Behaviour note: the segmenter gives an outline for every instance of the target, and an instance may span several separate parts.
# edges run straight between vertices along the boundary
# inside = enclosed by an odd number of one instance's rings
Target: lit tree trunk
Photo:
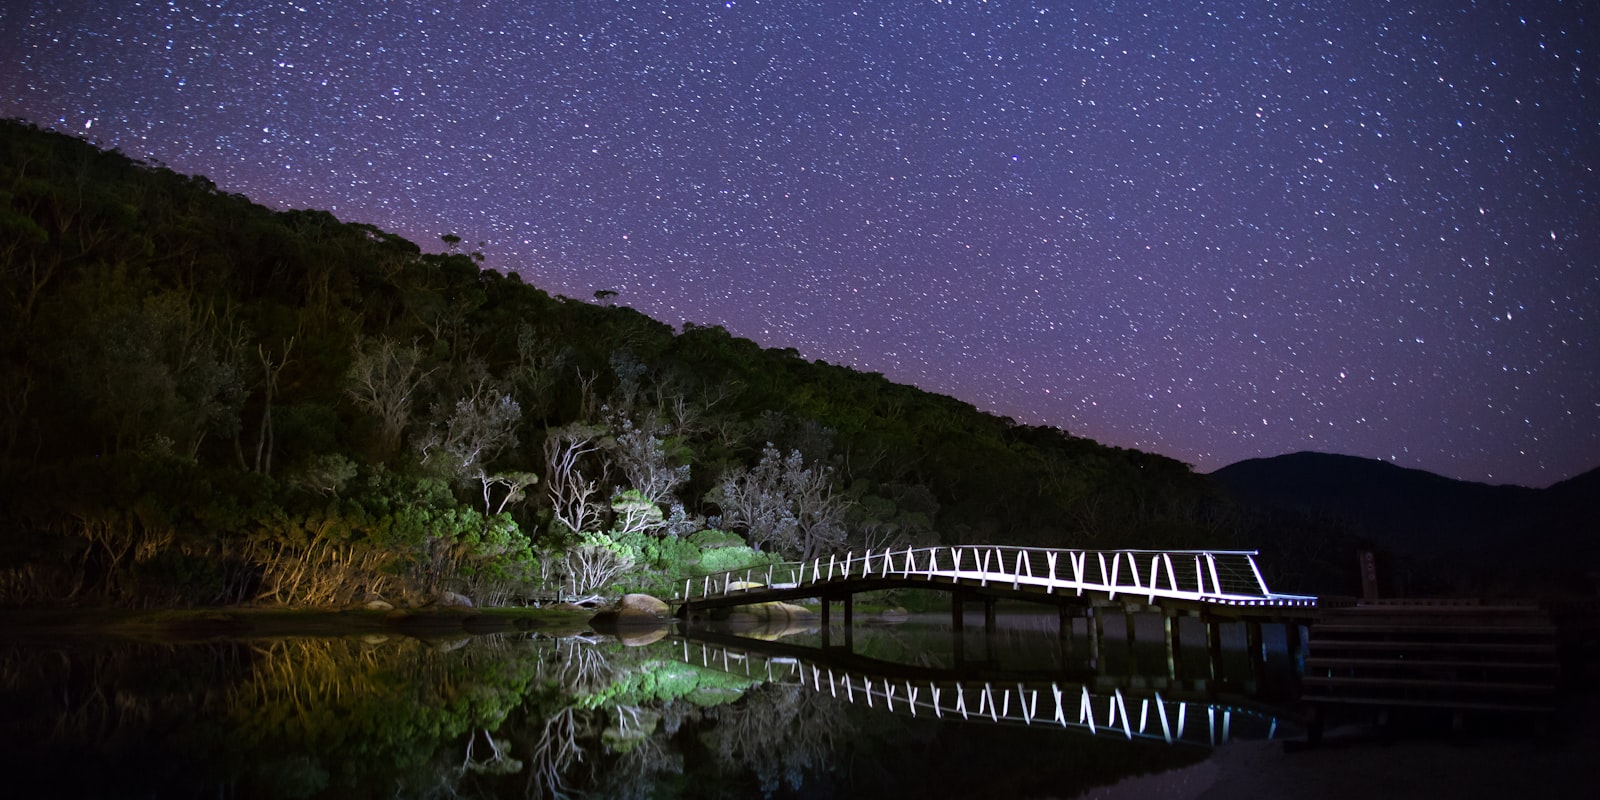
[[[599,431],[592,427],[575,424],[549,431],[545,443],[545,451],[547,470],[546,484],[555,519],[574,532],[580,532],[592,526],[598,520],[599,506],[594,500],[599,488],[599,481],[587,478],[581,469],[584,458],[601,450],[598,440]],[[606,474],[602,462],[601,479]]]

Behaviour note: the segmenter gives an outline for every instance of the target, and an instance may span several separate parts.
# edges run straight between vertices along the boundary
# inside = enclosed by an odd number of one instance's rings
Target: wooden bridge
[[[1234,611],[1234,616],[1306,617],[1316,604],[1316,597],[1274,593],[1267,586],[1255,561],[1256,551],[1188,550],[1075,550],[983,545],[912,548],[852,554],[731,571],[686,580],[672,601],[681,616],[691,616],[695,611],[737,605],[808,598],[841,599],[859,592],[895,588],[974,590],[987,597],[1007,596],[1045,602],[1141,602],[1153,606]]]
[[[765,602],[820,599],[820,626],[824,647],[832,646],[831,607],[838,601],[844,606],[843,649],[852,648],[854,596],[862,591],[914,588],[949,592],[957,659],[964,658],[965,605],[974,601],[983,605],[985,633],[995,633],[997,600],[1018,599],[1055,606],[1059,613],[1060,641],[1068,647],[1078,618],[1082,618],[1092,666],[1100,664],[1106,609],[1119,608],[1130,649],[1135,638],[1135,611],[1155,610],[1162,614],[1167,673],[1175,678],[1182,669],[1181,616],[1199,617],[1204,632],[1209,676],[1218,678],[1224,623],[1243,624],[1250,663],[1259,669],[1265,658],[1263,622],[1283,623],[1291,659],[1299,657],[1303,626],[1316,615],[1316,597],[1275,593],[1268,588],[1252,551],[1196,550],[1072,550],[983,545],[913,548],[837,556],[730,571],[688,579],[672,599],[678,617],[691,622],[717,609]]]

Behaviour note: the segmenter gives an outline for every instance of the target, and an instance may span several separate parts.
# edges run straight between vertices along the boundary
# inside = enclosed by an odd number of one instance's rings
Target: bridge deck
[[[1076,550],[983,545],[912,548],[836,556],[707,575],[687,580],[673,598],[673,605],[701,608],[785,600],[898,587],[940,588],[963,586],[1105,600],[1128,599],[1154,604],[1166,601],[1187,605],[1311,610],[1316,604],[1316,597],[1271,593],[1254,561],[1255,551],[1210,551]]]

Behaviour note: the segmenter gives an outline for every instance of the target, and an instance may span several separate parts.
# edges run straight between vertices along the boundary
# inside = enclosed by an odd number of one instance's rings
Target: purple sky
[[[1172,456],[1208,471],[1237,460],[1308,449],[1381,458],[1459,478],[1543,486],[1600,464],[1600,20],[1589,3],[986,2],[420,2],[14,0],[0,7],[0,114],[87,137],[278,207],[316,207],[400,233],[431,249],[450,231],[535,285],[579,299],[610,288],[621,302],[669,323],[723,324],[736,334],[961,398],[1018,420]]]

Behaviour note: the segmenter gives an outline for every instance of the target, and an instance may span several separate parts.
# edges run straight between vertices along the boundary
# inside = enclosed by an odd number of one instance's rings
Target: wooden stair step
[[[1345,615],[1420,614],[1465,615],[1516,614],[1534,616],[1543,616],[1548,612],[1534,604],[1520,605],[1429,604],[1397,604],[1361,605],[1339,608],[1328,612],[1328,616]]]
[[[1307,645],[1308,652],[1319,647],[1329,650],[1349,651],[1368,650],[1415,652],[1504,653],[1553,654],[1558,651],[1555,642],[1527,643],[1410,641],[1384,640],[1322,640],[1310,639]]]
[[[1509,662],[1465,660],[1438,660],[1390,658],[1338,658],[1308,657],[1305,661],[1305,669],[1320,668],[1369,668],[1438,669],[1442,668],[1520,671],[1558,671],[1559,665],[1552,661]]]
[[[1335,703],[1374,706],[1404,706],[1442,708],[1458,710],[1521,712],[1553,712],[1553,706],[1533,703],[1496,702],[1486,701],[1460,701],[1414,698],[1402,698],[1371,696],[1308,696],[1302,699],[1316,703]]]
[[[1346,634],[1427,633],[1442,635],[1470,634],[1475,636],[1492,635],[1528,635],[1555,636],[1556,628],[1547,622],[1525,625],[1437,625],[1424,622],[1398,623],[1364,622],[1347,622],[1341,621],[1336,623],[1320,622],[1310,628],[1312,637],[1337,633]]]
[[[1537,684],[1498,682],[1443,680],[1430,680],[1414,678],[1321,676],[1307,675],[1302,678],[1304,686],[1336,687],[1340,686],[1403,689],[1444,689],[1457,692],[1481,691],[1486,692],[1550,693],[1555,691],[1554,684]]]

